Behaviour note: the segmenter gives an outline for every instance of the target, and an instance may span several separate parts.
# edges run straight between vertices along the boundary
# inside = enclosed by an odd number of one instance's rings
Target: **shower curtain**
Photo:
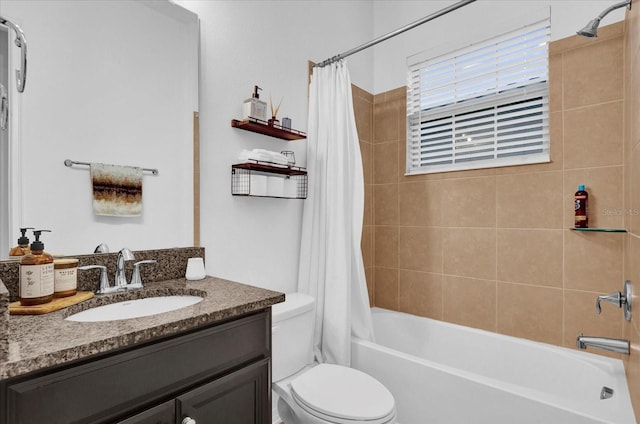
[[[308,195],[304,205],[299,270],[299,291],[313,296],[316,300],[316,317],[314,339],[314,353],[317,361],[350,366],[350,344],[352,335],[369,340],[373,340],[371,317],[361,249],[361,240],[364,205],[364,182],[360,147],[356,129],[349,73],[345,61],[340,61],[324,67],[315,67],[311,78],[307,144],[307,164],[309,179]]]

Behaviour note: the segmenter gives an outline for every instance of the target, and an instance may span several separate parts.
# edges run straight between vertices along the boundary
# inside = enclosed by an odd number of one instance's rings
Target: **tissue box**
[[[284,178],[276,176],[270,176],[267,180],[267,195],[275,197],[284,197]]]
[[[250,187],[249,194],[256,196],[267,196],[267,176],[262,175],[258,175],[252,174],[250,177]]]

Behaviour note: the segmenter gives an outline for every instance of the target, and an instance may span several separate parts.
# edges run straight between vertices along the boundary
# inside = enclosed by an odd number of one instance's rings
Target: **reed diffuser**
[[[269,99],[269,103],[272,116],[272,118],[268,120],[268,125],[271,126],[279,125],[279,121],[276,117],[281,105],[283,99],[282,97],[276,108],[274,110],[273,103],[271,98],[271,94],[270,93]]]

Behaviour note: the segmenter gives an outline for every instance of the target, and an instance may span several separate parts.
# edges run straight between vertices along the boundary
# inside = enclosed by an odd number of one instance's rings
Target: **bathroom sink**
[[[96,322],[121,320],[149,316],[171,311],[193,305],[203,300],[201,296],[175,295],[170,296],[165,296],[151,297],[132,300],[128,300],[96,307],[70,315],[65,320],[81,322]]]

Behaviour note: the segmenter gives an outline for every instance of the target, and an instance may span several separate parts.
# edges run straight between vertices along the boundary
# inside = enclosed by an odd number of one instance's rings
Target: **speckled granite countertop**
[[[188,281],[182,278],[148,284],[144,289],[129,292],[98,296],[74,306],[44,315],[26,316],[13,315],[7,320],[0,319],[8,324],[4,339],[6,354],[0,358],[0,380],[47,367],[64,363],[161,337],[176,334],[189,329],[222,321],[266,308],[276,303],[284,301],[284,294],[212,277],[197,281]],[[171,294],[187,294],[204,296],[204,300],[197,304],[174,311],[146,317],[125,320],[90,323],[65,321],[66,317],[79,311],[103,304],[116,302],[120,300]],[[0,314],[6,313],[6,290],[4,297],[0,292]]]

